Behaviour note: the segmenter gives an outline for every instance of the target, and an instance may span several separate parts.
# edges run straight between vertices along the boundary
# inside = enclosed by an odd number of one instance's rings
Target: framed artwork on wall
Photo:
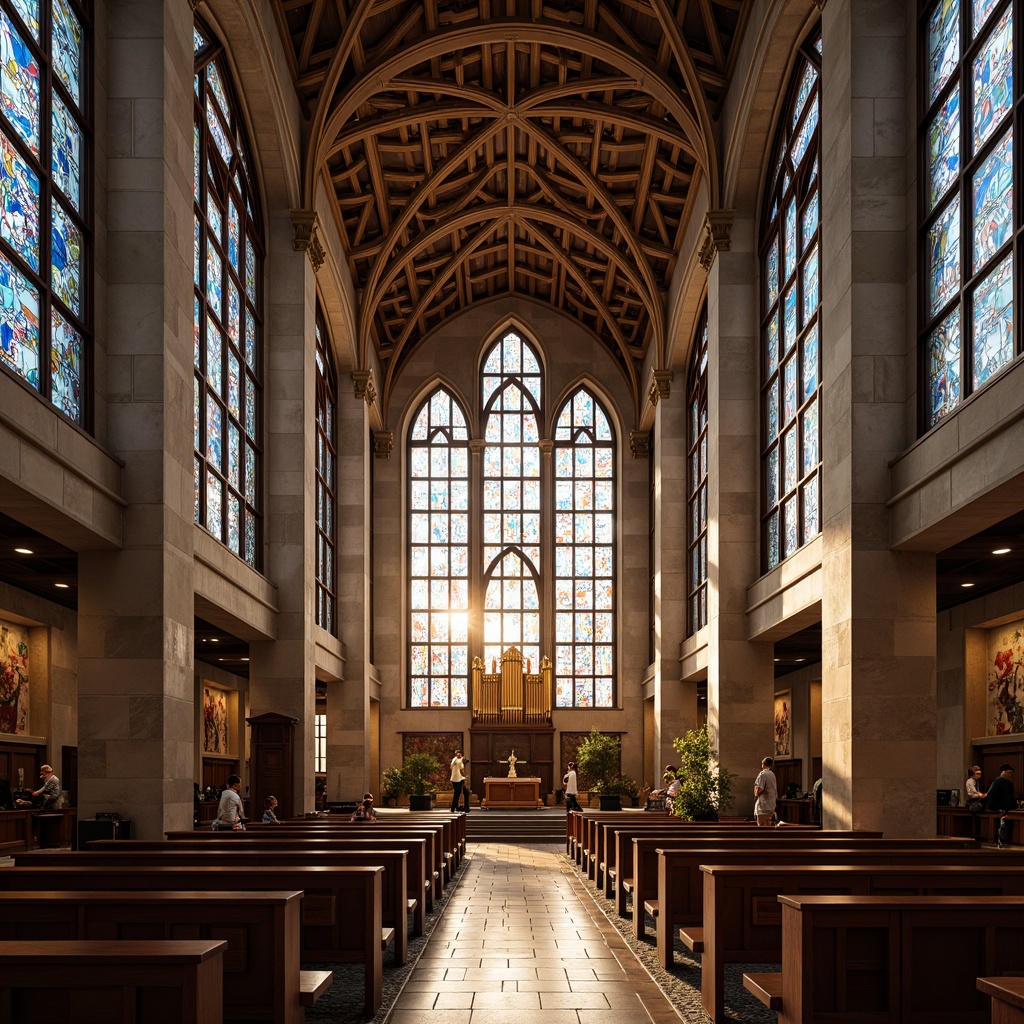
[[[203,749],[205,753],[226,755],[231,753],[229,747],[228,692],[204,683],[203,694]]]
[[[790,689],[775,693],[774,706],[774,742],[775,750],[773,755],[777,758],[792,758],[792,695]]]
[[[0,620],[0,733],[13,734],[24,734],[28,733],[29,713],[29,663],[28,628]]]

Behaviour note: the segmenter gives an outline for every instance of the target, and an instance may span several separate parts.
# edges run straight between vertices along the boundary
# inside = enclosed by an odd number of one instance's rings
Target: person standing
[[[576,767],[575,762],[569,761],[567,767],[567,771],[563,778],[563,782],[565,794],[565,800],[567,811],[581,811],[582,809],[578,801],[578,785]]]
[[[774,762],[772,757],[764,757],[761,763],[761,769],[754,781],[754,788],[755,802],[754,809],[757,825],[761,827],[771,827],[777,801],[777,783],[776,778],[772,770]]]
[[[242,803],[240,796],[241,780],[238,775],[233,774],[228,777],[227,785],[220,798],[217,817],[211,824],[212,830],[244,830],[244,819]]]
[[[1013,782],[1014,768],[1010,763],[1002,763],[1000,767],[1000,774],[990,785],[986,794],[985,807],[986,811],[996,811],[1002,814],[997,835],[997,847],[1003,848],[1009,845],[1010,837],[1010,823],[1006,813],[1017,809],[1017,799]]]
[[[450,812],[458,812],[460,800],[465,784],[465,761],[460,750],[456,750],[451,762],[451,773],[450,778],[453,789],[453,794],[450,808]],[[468,792],[466,798],[466,808],[468,812]]]

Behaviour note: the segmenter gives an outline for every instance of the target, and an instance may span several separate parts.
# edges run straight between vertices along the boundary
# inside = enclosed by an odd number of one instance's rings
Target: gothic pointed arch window
[[[408,445],[409,475],[409,707],[468,707],[469,686],[469,457],[467,417],[450,391],[439,387],[424,400],[414,417]]]
[[[3,155],[0,164],[0,365],[43,396],[78,425],[88,427],[91,411],[88,395],[92,350],[92,297],[89,282],[92,261],[91,186],[93,155],[91,116],[92,38],[91,3],[74,0],[4,0],[0,5],[0,149]]]
[[[194,28],[194,520],[255,569],[261,568],[262,356],[262,277],[264,239],[249,143],[222,46],[205,25],[197,19]]]
[[[1020,156],[1014,152],[1021,86],[1014,81],[1014,27],[1020,0],[939,0],[926,6],[922,19],[921,130],[921,303],[922,428],[929,430],[1020,355],[1021,344],[1014,331],[1015,255],[1021,235],[1021,216],[1016,200],[1021,184]]]
[[[707,594],[708,560],[707,538],[708,522],[708,334],[705,310],[698,334],[698,343],[695,347],[689,382],[688,465],[688,567],[689,633],[695,633],[707,624]]]
[[[316,407],[316,623],[331,634],[336,634],[336,540],[337,440],[336,436],[337,378],[325,324],[318,306],[315,323]]]
[[[813,36],[800,48],[775,142],[766,188],[761,246],[762,272],[761,372],[762,446],[762,535],[763,569],[770,570],[820,533],[821,458],[820,453],[820,118],[821,36]]]
[[[608,416],[590,389],[579,388],[565,403],[556,419],[554,441],[555,483],[554,590],[556,707],[612,707],[614,699],[615,549],[615,440]]]

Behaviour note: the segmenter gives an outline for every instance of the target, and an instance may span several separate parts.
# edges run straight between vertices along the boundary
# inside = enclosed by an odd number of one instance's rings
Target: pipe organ
[[[527,724],[551,724],[552,665],[548,657],[542,657],[538,673],[531,673],[528,661],[524,669],[522,652],[510,646],[501,656],[500,672],[495,670],[499,667],[492,662],[491,672],[486,672],[483,658],[474,657],[472,669],[472,707],[474,723]]]

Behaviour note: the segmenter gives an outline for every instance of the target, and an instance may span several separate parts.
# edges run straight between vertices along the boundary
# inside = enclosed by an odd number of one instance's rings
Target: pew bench
[[[679,930],[679,937],[692,952],[701,952],[701,994],[704,1011],[714,1020],[723,1020],[725,1012],[725,963],[779,963],[782,953],[781,907],[777,899],[781,895],[819,894],[842,895],[943,895],[976,896],[987,895],[1024,896],[1024,866],[1004,866],[998,856],[990,856],[991,863],[984,866],[927,863],[834,865],[769,865],[759,864],[729,865],[703,864],[703,925],[690,925]]]
[[[782,910],[782,972],[774,976],[757,973],[744,974],[744,986],[763,1001],[781,990],[777,1024],[807,1024],[826,1019],[832,1024],[859,1024],[865,1020],[898,1021],[913,1024],[990,1024],[989,1002],[977,987],[977,977],[1024,972],[1024,944],[1018,940],[1024,924],[1024,896],[782,896],[778,897]]]
[[[1001,977],[985,978],[977,978],[977,988],[983,993],[990,996],[992,1001],[991,1024],[1024,1024],[1024,977]]]
[[[331,982],[331,972],[307,972],[326,974],[326,981],[302,977],[299,940],[301,892],[249,891],[208,892],[124,891],[45,891],[41,892],[0,892],[0,941],[145,940],[190,939],[225,940],[223,990],[224,1020],[267,1020],[279,1024],[302,1024],[304,999],[314,1000]]]
[[[0,941],[0,1020],[13,1022],[102,1021],[107,1024],[221,1024],[223,955],[227,945],[223,940],[115,941],[69,941]]]
[[[971,846],[951,849],[928,848],[926,840],[877,840],[848,847],[818,848],[812,843],[802,847],[764,847],[760,850],[720,844],[702,849],[662,849],[658,851],[657,889],[658,916],[656,922],[658,963],[670,970],[674,961],[674,939],[680,926],[691,936],[707,942],[706,935],[698,936],[693,929],[707,926],[704,916],[704,865],[756,866],[765,872],[786,866],[895,865],[919,864],[924,868],[965,865],[977,872],[1024,866],[1024,854],[1016,851],[990,851]]]
[[[301,906],[300,957],[304,962],[357,963],[364,965],[364,1009],[369,1016],[376,1013],[383,1001],[383,948],[394,935],[383,927],[381,883],[384,870],[381,866],[300,866],[250,867],[243,865],[192,867],[175,865],[141,866],[129,865],[116,867],[116,884],[121,891],[162,890],[215,892],[233,890],[301,890],[304,894]],[[0,868],[0,891],[83,890],[109,890],[115,874],[110,867],[62,866]]]

